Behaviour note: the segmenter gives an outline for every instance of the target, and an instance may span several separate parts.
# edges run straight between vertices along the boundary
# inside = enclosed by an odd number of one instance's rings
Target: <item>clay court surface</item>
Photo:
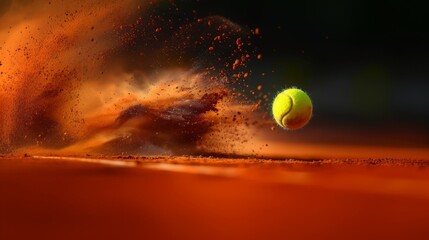
[[[429,239],[429,161],[422,158],[356,158],[308,159],[278,158],[274,159],[195,157],[138,157],[132,156],[110,157],[91,156],[77,157],[33,156],[3,156],[0,160],[0,239]]]

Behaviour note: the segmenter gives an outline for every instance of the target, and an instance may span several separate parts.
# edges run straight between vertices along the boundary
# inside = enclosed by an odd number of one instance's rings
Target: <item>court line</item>
[[[366,176],[356,175],[352,176],[342,175],[325,179],[323,176],[319,176],[307,171],[293,171],[283,170],[268,172],[252,172],[247,169],[228,167],[202,166],[165,163],[140,163],[133,161],[98,159],[71,157],[47,156],[32,156],[36,159],[46,159],[72,161],[100,164],[118,167],[140,167],[151,170],[181,173],[232,178],[239,177],[243,179],[266,182],[316,187],[344,191],[354,191],[372,193],[420,197],[429,199],[429,181],[425,180],[415,180],[396,178],[390,179],[386,179],[375,176]]]
[[[136,167],[138,164],[136,162],[117,160],[96,159],[87,158],[71,157],[48,156],[32,156],[33,158],[38,159],[47,159],[56,160],[75,161],[89,163],[93,163],[107,165],[121,167]]]

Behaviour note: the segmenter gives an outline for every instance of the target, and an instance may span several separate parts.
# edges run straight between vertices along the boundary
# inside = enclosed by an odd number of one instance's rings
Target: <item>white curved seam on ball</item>
[[[286,116],[288,114],[291,112],[293,107],[294,107],[294,103],[292,98],[287,94],[284,94],[290,99],[291,105],[287,112],[283,113],[280,118],[280,122],[282,127],[287,128],[283,123],[283,120]]]

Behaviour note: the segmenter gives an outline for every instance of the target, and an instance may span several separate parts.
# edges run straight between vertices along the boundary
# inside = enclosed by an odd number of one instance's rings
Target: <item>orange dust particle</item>
[[[233,64],[233,67],[232,65],[233,70],[236,70],[237,69],[239,64],[240,64],[240,60],[238,59],[237,58]]]

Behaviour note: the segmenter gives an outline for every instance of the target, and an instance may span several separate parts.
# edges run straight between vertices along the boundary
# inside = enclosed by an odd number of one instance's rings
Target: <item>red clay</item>
[[[426,222],[429,216],[429,169],[426,161],[416,160],[419,164],[406,164],[411,160],[340,160],[297,161],[291,160],[189,158],[186,157],[168,158],[110,159],[114,161],[137,162],[136,166],[121,167],[103,163],[89,163],[71,159],[67,160],[28,158],[1,158],[0,163],[0,190],[2,194],[0,201],[0,239],[7,239],[428,239]]]

